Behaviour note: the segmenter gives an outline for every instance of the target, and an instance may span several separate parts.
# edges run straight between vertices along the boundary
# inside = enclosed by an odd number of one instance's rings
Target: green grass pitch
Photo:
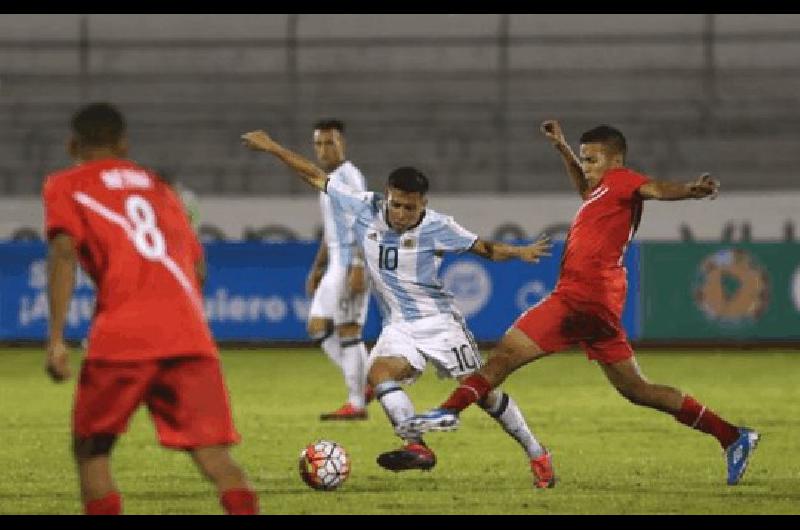
[[[321,423],[317,414],[340,405],[344,397],[342,378],[320,351],[271,349],[265,350],[225,350],[222,356],[237,425],[244,438],[233,454],[245,467],[259,493],[264,514],[800,514],[800,407],[800,355],[795,351],[639,352],[640,365],[651,380],[680,387],[731,421],[756,427],[764,436],[741,485],[727,487],[723,455],[715,439],[684,427],[666,415],[631,405],[615,393],[596,366],[577,353],[557,354],[521,369],[508,380],[504,388],[517,400],[539,439],[552,450],[559,482],[555,490],[534,490],[523,451],[476,406],[464,412],[460,431],[428,435],[427,441],[440,459],[433,471],[386,472],[375,463],[376,454],[399,445],[379,404],[370,404],[368,421],[352,423]],[[8,348],[0,351],[0,399],[2,443],[0,450],[0,514],[79,514],[76,473],[69,453],[69,417],[75,380],[59,386],[48,381],[42,369],[42,351]],[[186,455],[158,447],[147,413],[140,409],[114,453],[114,471],[128,514],[218,514],[222,512],[212,487],[202,480]],[[341,442],[353,460],[351,477],[335,492],[316,492],[304,485],[297,474],[297,458],[302,446],[320,437]],[[408,391],[419,411],[437,405],[454,386],[428,370]]]

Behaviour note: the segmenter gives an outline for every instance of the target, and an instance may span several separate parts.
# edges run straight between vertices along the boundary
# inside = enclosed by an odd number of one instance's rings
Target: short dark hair
[[[112,104],[99,102],[89,104],[78,110],[71,119],[71,127],[81,145],[93,147],[110,147],[118,143],[124,136],[127,128],[125,119],[121,112]]]
[[[598,143],[602,144],[609,150],[614,153],[618,153],[625,157],[627,152],[627,143],[625,138],[621,131],[609,125],[600,125],[583,133],[580,138],[580,143]]]
[[[388,178],[388,186],[410,193],[417,192],[422,195],[426,194],[429,188],[429,182],[427,177],[420,171],[413,167],[408,166],[404,166],[396,169],[391,172]]]
[[[338,130],[342,135],[345,131],[345,127],[344,123],[340,120],[336,119],[322,119],[317,121],[314,125],[314,130]]]

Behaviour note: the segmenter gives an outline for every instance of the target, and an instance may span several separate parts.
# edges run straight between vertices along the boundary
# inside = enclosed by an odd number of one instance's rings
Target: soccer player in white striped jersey
[[[272,154],[292,168],[310,185],[327,193],[331,200],[353,215],[355,237],[363,251],[372,286],[384,318],[383,329],[370,357],[371,361],[368,378],[389,419],[396,428],[414,414],[414,406],[400,384],[413,382],[422,372],[429,360],[441,375],[461,380],[480,368],[482,361],[474,341],[454,303],[452,295],[443,288],[437,273],[444,253],[469,251],[495,261],[515,258],[534,263],[548,254],[550,244],[545,238],[525,247],[483,240],[456,223],[452,218],[426,208],[427,202],[428,180],[422,173],[411,167],[399,167],[389,175],[385,196],[376,193],[355,191],[333,179],[311,162],[279,145],[263,131],[252,131],[241,136],[246,146]],[[480,404],[525,450],[537,488],[552,487],[555,483],[550,454],[534,436],[515,401],[501,390],[494,390]],[[395,430],[405,443],[401,448],[383,453],[377,459],[378,464],[388,470],[430,469],[436,464],[436,457],[420,436]]]
[[[367,313],[368,297],[363,260],[354,241],[352,215],[341,210],[325,193],[320,192],[320,204],[323,221],[323,237],[307,281],[308,294],[313,295],[307,327],[309,335],[342,371],[348,392],[348,401],[335,411],[321,414],[320,420],[362,420],[367,418],[366,403],[371,396],[371,389],[366,388],[367,351],[361,336]],[[360,191],[365,191],[365,180],[358,168],[345,158],[344,122],[332,119],[318,121],[314,127],[314,148],[318,161],[331,180]]]

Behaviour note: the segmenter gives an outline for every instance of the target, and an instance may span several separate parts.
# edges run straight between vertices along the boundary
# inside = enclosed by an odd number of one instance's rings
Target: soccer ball
[[[341,445],[333,441],[325,440],[319,440],[305,447],[301,452],[299,458],[299,469],[300,475],[304,482],[313,489],[330,491],[339,487],[350,474],[350,459],[345,450]]]

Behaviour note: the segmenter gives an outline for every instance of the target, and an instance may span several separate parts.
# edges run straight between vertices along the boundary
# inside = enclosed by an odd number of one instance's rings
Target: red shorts
[[[589,359],[609,364],[625,360],[632,357],[634,353],[629,343],[618,314],[599,304],[579,303],[569,300],[561,294],[554,292],[521,315],[513,325],[525,334],[547,353],[553,353],[577,344],[582,345]]]
[[[73,412],[73,433],[78,437],[88,437],[100,434],[120,434],[126,431],[129,420],[140,404],[145,403],[149,410],[162,445],[173,448],[188,449],[216,445],[226,445],[238,442],[240,438],[233,424],[227,391],[223,381],[218,359],[207,357],[176,357],[136,362],[121,362],[98,360],[85,360],[82,365]]]

